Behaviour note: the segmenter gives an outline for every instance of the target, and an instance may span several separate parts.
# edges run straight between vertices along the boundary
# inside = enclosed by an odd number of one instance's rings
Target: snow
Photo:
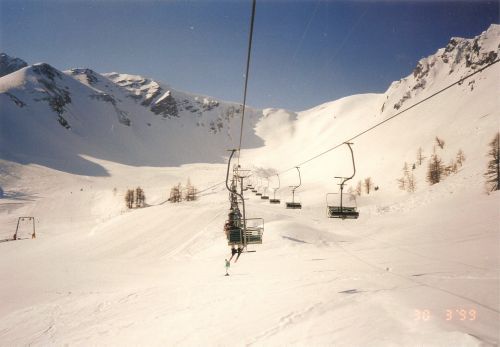
[[[162,95],[157,101],[155,101],[156,104],[160,103],[160,102],[171,95],[170,91],[168,91]]]
[[[201,191],[224,180],[226,165],[209,154],[224,155],[223,146],[229,147],[231,139],[212,141],[209,133],[199,132],[193,120],[159,120],[130,101],[118,105],[131,112],[132,128],[121,128],[113,116],[98,121],[91,114],[106,115],[102,107],[88,101],[89,87],[66,75],[63,82],[74,94],[72,133],[82,137],[76,140],[63,128],[51,128],[45,105],[29,106],[40,112],[38,120],[23,108],[2,107],[2,121],[14,135],[0,132],[0,145],[22,154],[25,161],[0,158],[0,183],[5,195],[0,201],[0,240],[12,237],[19,216],[35,216],[38,238],[0,242],[0,345],[193,345],[488,346],[499,345],[500,279],[500,193],[485,194],[483,174],[486,168],[488,144],[499,129],[500,104],[497,95],[500,72],[497,64],[476,76],[473,91],[466,83],[455,87],[356,139],[353,146],[356,162],[354,183],[369,176],[380,189],[358,197],[359,220],[334,220],[326,218],[325,193],[338,191],[336,176],[349,176],[352,172],[349,151],[345,145],[301,166],[302,185],[298,190],[304,209],[287,211],[283,205],[298,179],[295,169],[281,174],[281,204],[274,206],[246,191],[247,216],[265,218],[264,241],[231,265],[229,277],[224,276],[224,260],[230,252],[222,229],[228,210],[227,193],[221,184],[203,193],[197,202],[167,203],[170,187],[188,179]],[[261,118],[247,125],[253,132],[252,145],[243,150],[240,163],[258,173],[282,172],[338,144],[398,112],[391,106],[403,96],[409,84],[393,84],[385,94],[354,95],[297,113],[271,108],[263,110]],[[432,187],[425,181],[426,165],[415,167],[416,193],[399,191],[397,184],[405,160],[411,167],[420,146],[427,157],[432,153],[436,135],[446,141],[444,148],[435,150],[447,164],[461,148],[467,158],[459,171]],[[29,67],[0,79],[0,86],[26,100],[30,86],[23,84]],[[404,102],[403,109],[446,84],[438,66],[435,75],[428,75],[426,87]],[[146,193],[147,208],[126,210],[124,193],[140,185]],[[109,79],[92,86],[126,100],[126,94]],[[181,152],[181,164],[157,161],[163,155],[172,155],[171,147]],[[43,140],[56,137],[60,140],[44,152],[43,162],[32,147],[41,152]],[[76,152],[83,169],[77,171],[74,157],[62,150]],[[133,126],[144,122],[144,116],[154,127]],[[208,153],[202,161],[196,152]],[[185,95],[194,101],[203,97]],[[36,139],[27,141],[28,133]],[[79,111],[85,106],[89,114]]]

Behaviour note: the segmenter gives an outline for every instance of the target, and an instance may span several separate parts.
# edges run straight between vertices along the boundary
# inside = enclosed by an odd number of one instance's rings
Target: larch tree
[[[419,166],[422,165],[423,162],[426,157],[423,155],[423,151],[421,147],[419,147],[419,149],[417,151],[417,162]]]
[[[127,208],[131,209],[132,207],[133,209],[134,199],[134,190],[128,189],[125,195],[125,200]]]
[[[145,203],[145,199],[146,199],[144,191],[141,187],[137,187],[135,191],[135,204],[137,208],[139,208],[144,207]]]
[[[459,150],[456,156],[456,162],[458,167],[461,167],[465,161],[466,158],[462,149],[459,149]]]
[[[415,192],[416,188],[416,180],[413,172],[412,172],[408,175],[407,180],[407,191],[411,193]]]
[[[365,190],[367,194],[370,194],[371,189],[373,188],[373,182],[371,178],[372,177],[368,177],[364,179],[364,184]]]
[[[493,139],[489,144],[490,148],[488,155],[488,157],[492,158],[488,161],[487,170],[484,175],[486,179],[486,187],[489,192],[500,190],[500,133],[497,133]]]
[[[437,154],[433,154],[430,159],[429,161],[427,175],[427,181],[431,184],[429,185],[433,185],[440,182],[444,171],[444,167],[441,159]]]

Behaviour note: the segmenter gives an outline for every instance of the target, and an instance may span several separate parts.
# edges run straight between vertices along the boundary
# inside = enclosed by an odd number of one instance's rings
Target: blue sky
[[[247,104],[257,107],[281,107],[298,111],[351,94],[385,91],[391,82],[409,74],[420,58],[432,54],[440,47],[444,47],[452,36],[473,37],[499,21],[499,1],[331,1],[321,0],[285,1],[257,0],[257,8]],[[251,0],[216,1],[86,0],[46,0],[42,1],[0,0],[0,51],[19,57],[30,63],[46,62],[62,70],[77,67],[88,67],[100,72],[119,72],[143,75],[163,82],[177,89],[216,97],[225,100],[241,102],[251,6]]]

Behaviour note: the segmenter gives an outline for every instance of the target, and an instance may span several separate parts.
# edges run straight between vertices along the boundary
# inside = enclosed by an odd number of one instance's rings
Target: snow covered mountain
[[[218,101],[212,98],[180,92],[155,81],[138,76],[113,73],[101,75],[89,69],[74,69],[62,72],[45,63],[18,68],[23,64],[16,64],[17,70],[0,79],[0,145],[2,158],[23,163],[37,163],[64,171],[93,175],[106,174],[102,169],[81,156],[85,155],[131,165],[163,166],[197,162],[221,162],[226,149],[235,146],[234,134],[239,134],[239,116],[241,109],[239,104]],[[249,127],[246,132],[247,146],[257,146],[262,143],[253,133],[252,129],[262,112],[248,108]]]
[[[254,170],[253,182],[261,191],[269,187],[265,176],[281,171],[280,204],[274,206],[246,191],[246,216],[265,218],[264,241],[231,265],[230,276],[224,276],[224,259],[229,253],[223,229],[228,209],[227,192],[221,183],[227,171],[221,159],[238,129],[237,105],[183,93],[147,78],[116,73],[100,74],[86,68],[61,72],[46,64],[32,64],[0,78],[0,267],[0,345],[190,345],[499,346],[500,193],[486,194],[483,184],[490,142],[500,129],[500,62],[392,119],[389,118],[499,58],[500,26],[494,25],[474,39],[453,38],[447,47],[420,61],[412,74],[392,84],[385,93],[348,96],[299,113],[278,109],[255,110],[246,130],[241,165]],[[371,177],[374,190],[355,192],[360,216],[357,220],[326,219],[326,204],[338,204],[338,195],[325,200],[326,192],[339,192],[337,176],[350,176],[353,170],[349,150],[342,143],[385,120],[389,121],[352,140],[357,171],[350,188]],[[198,201],[167,203],[169,187],[188,179],[203,191]],[[429,159],[434,153],[442,159],[443,166],[450,169],[440,182],[432,185],[426,179]],[[139,185],[146,191],[147,208],[125,209],[124,192]],[[295,166],[300,164],[302,184],[295,197],[302,201],[302,210],[284,209],[284,201],[290,201],[290,186],[299,183]],[[20,216],[35,216],[37,239],[31,240],[32,225],[21,220],[20,241],[10,241]],[[416,184],[413,191],[399,189],[405,163]],[[276,176],[270,178],[269,189],[278,186]],[[416,159],[419,147],[423,153],[422,164]],[[460,148],[466,157],[457,165]]]
[[[281,172],[310,158],[313,153],[321,153],[394,115],[492,62],[498,59],[500,43],[500,25],[492,25],[488,30],[473,39],[452,38],[447,46],[419,62],[412,74],[392,84],[384,94],[371,94],[350,96],[298,113],[274,109],[265,109],[262,121],[257,124],[256,131],[265,141],[266,146],[247,153],[254,165],[268,172]],[[461,148],[468,153],[477,170],[476,175],[484,169],[487,144],[498,130],[499,110],[498,89],[499,63],[450,89],[355,140],[354,150],[356,158],[357,170],[354,186],[360,178],[374,176],[376,183],[391,191],[390,196],[398,191],[396,181],[400,176],[404,162],[415,164],[417,151],[420,146],[428,157],[436,149],[447,165]],[[303,169],[322,186],[327,183],[323,177],[329,177],[331,187],[335,187],[334,176],[351,176],[352,166],[348,149],[344,146],[307,164]],[[420,188],[425,189],[425,168],[418,167]],[[436,136],[447,141],[445,149],[438,148],[435,141]],[[296,173],[292,170],[283,177],[291,182],[297,180]],[[275,137],[276,132],[283,134],[279,138]],[[477,176],[478,183],[483,181]],[[316,172],[324,172],[321,176]]]
[[[489,29],[480,35],[472,39],[456,38],[452,38],[445,48],[440,49],[434,54],[419,61],[412,74],[396,82],[394,82],[386,93],[387,99],[382,106],[382,111],[387,106],[398,110],[418,98],[419,95],[436,91],[446,85],[456,81],[476,70],[498,59],[499,55],[499,25],[493,24]],[[468,87],[473,90],[476,79],[474,78],[466,82]]]

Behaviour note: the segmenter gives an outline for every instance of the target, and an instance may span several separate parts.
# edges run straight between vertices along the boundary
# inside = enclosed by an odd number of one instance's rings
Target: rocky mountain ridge
[[[440,49],[434,54],[420,60],[413,71],[410,75],[398,81],[392,83],[386,93],[386,99],[381,107],[381,111],[392,109],[395,111],[400,110],[404,106],[409,106],[408,100],[417,100],[424,92],[435,92],[446,85],[459,80],[465,76],[497,60],[500,55],[500,25],[492,24],[486,31],[471,39],[461,38],[455,37],[450,39],[446,47]],[[475,78],[467,82],[466,88],[474,89]]]
[[[227,148],[233,148],[238,134],[241,108],[240,104],[221,101],[209,97],[181,92],[153,80],[139,76],[113,73],[101,74],[87,68],[83,68],[60,71],[45,62],[26,66],[0,78],[0,158],[21,162],[37,162],[63,170],[86,172],[83,162],[76,171],[67,155],[73,158],[82,154],[132,165],[166,166],[194,162],[222,162]],[[246,145],[250,147],[261,146],[262,142],[252,130],[263,113],[259,110],[247,108]]]
[[[4,53],[0,53],[0,77],[7,75],[20,69],[27,66],[28,65],[24,60],[17,58],[12,57]]]

